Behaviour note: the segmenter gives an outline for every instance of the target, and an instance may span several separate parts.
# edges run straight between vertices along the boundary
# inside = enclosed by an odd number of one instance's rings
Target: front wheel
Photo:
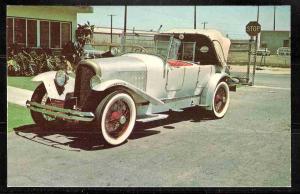
[[[63,124],[64,122],[53,117],[49,115],[38,112],[31,110],[30,110],[32,118],[35,123],[42,128],[47,128],[55,127],[59,124]],[[34,102],[44,105],[49,105],[50,103],[50,99],[46,90],[44,84],[40,84],[35,90],[32,96],[31,101]]]
[[[97,128],[101,130],[101,136],[105,143],[111,145],[115,145],[113,146],[119,145],[126,141],[129,136],[133,130],[135,124],[136,116],[136,108],[135,103],[130,95],[122,91],[116,91],[106,96],[106,97],[101,101],[96,110],[96,116]]]
[[[214,92],[212,104],[212,108],[211,112],[214,117],[217,118],[221,118],[224,116],[228,109],[230,100],[229,92],[229,88],[227,83],[225,82],[220,82],[217,86]]]

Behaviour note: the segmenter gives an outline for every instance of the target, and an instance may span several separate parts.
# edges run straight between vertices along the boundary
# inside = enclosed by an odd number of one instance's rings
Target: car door
[[[180,51],[179,51],[178,60],[172,60],[172,59],[167,61],[168,65],[168,72],[167,83],[166,88],[168,92],[173,94],[172,98],[173,97],[183,97],[192,96],[194,91],[196,87],[197,79],[198,78],[199,66],[198,65],[193,63],[195,55],[194,56],[195,51],[195,47],[196,43],[194,42],[183,42]]]

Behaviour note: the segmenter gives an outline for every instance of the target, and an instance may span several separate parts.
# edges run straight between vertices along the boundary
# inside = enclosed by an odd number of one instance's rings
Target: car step
[[[146,122],[158,120],[164,119],[168,117],[170,115],[164,114],[147,114],[144,116],[138,117],[136,120],[136,121],[141,122]]]

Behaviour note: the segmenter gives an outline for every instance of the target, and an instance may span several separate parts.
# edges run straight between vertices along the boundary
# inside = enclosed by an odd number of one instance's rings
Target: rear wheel
[[[116,146],[121,144],[125,142],[133,130],[135,124],[136,116],[136,108],[135,103],[130,95],[125,92],[121,91],[116,91],[106,96],[102,101],[101,101],[96,110],[96,116],[97,128],[101,130],[101,137],[104,141],[107,144]]]
[[[220,82],[217,86],[214,92],[212,105],[212,109],[211,111],[212,115],[216,118],[221,118],[224,116],[228,109],[230,100],[229,93],[229,88],[227,83],[225,82]]]

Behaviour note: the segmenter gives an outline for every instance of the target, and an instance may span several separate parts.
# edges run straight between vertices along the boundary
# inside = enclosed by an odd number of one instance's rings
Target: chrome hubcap
[[[127,120],[125,116],[123,114],[120,118],[119,122],[121,122],[119,123],[123,125],[126,121]]]

